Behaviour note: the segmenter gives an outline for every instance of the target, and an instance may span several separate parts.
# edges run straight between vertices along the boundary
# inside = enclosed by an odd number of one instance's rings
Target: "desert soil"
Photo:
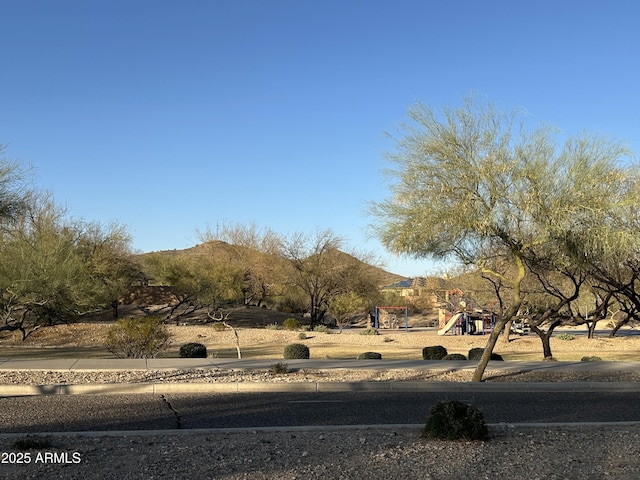
[[[563,426],[541,428],[500,426],[491,427],[492,440],[485,442],[446,442],[423,438],[419,430],[406,428],[334,429],[318,430],[175,433],[160,432],[105,435],[100,434],[52,436],[46,449],[28,451],[33,462],[27,464],[9,463],[0,465],[0,478],[119,479],[158,479],[209,478],[232,480],[248,479],[257,480],[396,478],[442,480],[465,478],[482,478],[524,480],[546,479],[604,479],[635,480],[640,470],[640,436],[637,425]],[[169,381],[215,382],[220,381],[380,381],[410,379],[449,381],[469,381],[470,372],[388,371],[304,371],[281,375],[264,372],[227,372],[211,371],[138,372],[3,372],[0,383],[53,383]],[[470,348],[485,346],[483,337],[440,337],[431,331],[383,331],[379,336],[361,336],[354,329],[341,335],[312,333],[302,342],[308,345],[314,358],[346,358],[363,351],[378,351],[386,358],[421,358],[421,348],[430,345],[443,345],[452,353],[466,353]],[[5,335],[0,338],[0,357],[23,348],[34,353],[59,349],[102,347],[108,324],[64,325],[38,331],[23,344],[17,336]],[[552,349],[559,359],[573,359],[580,355],[596,355],[613,360],[638,359],[640,336],[589,339],[577,333],[574,340],[552,339]],[[241,346],[247,357],[281,359],[284,344],[300,342],[300,332],[243,328],[239,330]],[[204,342],[212,356],[235,356],[235,344],[231,331],[216,332],[211,325],[199,326],[171,326],[175,349],[186,342]],[[640,381],[640,374],[630,373],[624,378],[612,373],[583,375],[575,372],[559,373],[553,378],[549,373],[529,372],[510,376],[508,381]],[[540,342],[535,336],[517,337],[509,344],[499,344],[496,350],[506,356],[540,356]],[[0,452],[5,452],[7,460],[17,459],[16,436],[0,436]],[[39,454],[59,455],[51,462],[35,462]],[[487,371],[488,381],[503,381],[500,376]]]
[[[438,336],[434,330],[422,329],[379,330],[380,335],[360,335],[362,328],[345,329],[340,335],[336,330],[329,334],[325,333],[278,330],[263,328],[238,328],[238,334],[243,358],[282,358],[284,346],[291,343],[304,343],[310,348],[311,358],[353,358],[364,351],[377,351],[386,359],[421,359],[422,348],[426,346],[439,345],[446,347],[449,353],[467,354],[470,348],[485,347],[487,338],[481,335],[461,336],[448,335]],[[16,350],[27,349],[34,355],[46,355],[49,349],[103,349],[105,358],[114,357],[104,348],[106,335],[111,323],[76,323],[43,328],[34,332],[23,342],[18,332],[0,334],[0,349],[9,357],[12,348]],[[599,355],[604,360],[640,360],[640,331],[636,330],[625,332],[633,333],[612,338],[602,335],[590,340],[586,336],[584,330],[572,330],[573,340],[564,340],[555,335],[551,340],[552,351],[556,360],[579,360],[584,355]],[[197,342],[206,345],[210,357],[236,357],[236,341],[232,330],[217,331],[212,324],[201,325],[168,325],[172,338],[172,346],[168,355],[173,357],[181,345],[190,342]],[[524,336],[512,335],[509,344],[499,340],[495,350],[509,360],[542,360],[541,340],[534,334]]]
[[[370,351],[381,353],[384,359],[421,359],[422,348],[431,345],[444,345],[450,353],[466,353],[472,348],[486,346],[486,336],[438,336],[435,331],[423,329],[395,330],[380,330],[381,335],[359,335],[360,329],[346,329],[342,334],[305,332],[307,338],[301,341],[299,332],[261,328],[239,328],[238,332],[243,358],[273,359],[274,364],[282,360],[284,345],[301,342],[309,346],[312,358],[354,358],[359,353]],[[471,381],[472,370],[441,372],[422,370],[303,370],[280,375],[265,371],[246,372],[218,370],[204,371],[176,371],[169,373],[161,371],[84,372],[0,372],[0,384],[15,384],[190,382],[206,383],[247,381],[253,382],[386,381]],[[98,356],[115,358],[103,347],[109,323],[78,323],[45,328],[34,332],[24,343],[16,333],[0,337],[0,357],[11,357],[20,352],[22,356],[45,357],[61,352],[66,356],[69,351],[72,357],[82,357],[85,349],[98,348]],[[596,355],[606,360],[640,360],[640,335],[626,335],[614,338],[602,336],[592,339],[587,338],[583,331],[575,331],[573,340],[552,339],[551,343],[556,359],[577,361],[584,355]],[[172,349],[165,355],[176,356],[180,345],[190,342],[205,343],[210,357],[233,357],[237,356],[234,333],[230,330],[218,331],[211,325],[169,325],[173,342]],[[640,372],[558,372],[554,373],[532,372],[505,375],[490,369],[485,374],[486,381],[640,381]],[[509,360],[542,360],[540,341],[536,335],[514,336],[509,344],[499,341],[495,351]]]

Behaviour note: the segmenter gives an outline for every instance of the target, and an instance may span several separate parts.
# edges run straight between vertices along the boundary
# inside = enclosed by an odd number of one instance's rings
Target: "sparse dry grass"
[[[394,331],[380,330],[381,335],[358,335],[359,328],[347,329],[342,334],[307,332],[308,338],[302,342],[299,338],[299,332],[261,328],[238,328],[243,358],[258,358],[281,359],[285,345],[292,343],[303,343],[310,347],[311,358],[321,359],[328,358],[339,359],[354,358],[364,351],[374,351],[380,353],[384,359],[421,359],[422,348],[426,346],[439,345],[445,346],[450,353],[461,353],[466,355],[471,348],[486,346],[486,336],[438,336],[435,331],[420,329]],[[5,334],[0,337],[0,356],[30,356],[46,357],[63,355],[69,357],[111,357],[110,353],[103,347],[109,323],[79,323],[39,329],[23,343],[17,334]],[[579,361],[583,356],[597,355],[605,360],[640,361],[640,335],[624,336],[615,338],[601,337],[587,339],[585,334],[576,334],[574,340],[562,340],[552,337],[551,344],[554,357],[562,361]],[[190,342],[205,343],[210,355],[222,358],[236,358],[235,338],[230,330],[216,331],[212,324],[169,326],[172,336],[172,346],[165,356],[176,356],[180,345]],[[515,336],[510,343],[498,342],[495,351],[508,360],[532,361],[542,359],[541,343],[537,336],[532,334],[523,337]]]

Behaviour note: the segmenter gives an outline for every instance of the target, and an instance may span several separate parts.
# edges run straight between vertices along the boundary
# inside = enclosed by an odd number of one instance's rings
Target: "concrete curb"
[[[640,383],[634,382],[503,382],[497,383],[445,382],[308,382],[274,383],[231,382],[227,383],[182,383],[86,384],[70,385],[66,384],[56,385],[0,385],[0,396],[69,395],[98,395],[149,394],[153,395],[176,394],[198,394],[215,393],[222,394],[245,393],[321,393],[346,392],[532,392],[640,392]]]

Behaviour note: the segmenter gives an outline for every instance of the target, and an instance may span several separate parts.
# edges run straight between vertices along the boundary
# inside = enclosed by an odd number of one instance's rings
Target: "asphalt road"
[[[69,395],[8,397],[0,398],[0,433],[181,429],[325,425],[423,424],[431,406],[443,399],[459,400],[477,406],[484,414],[487,423],[539,423],[640,421],[639,392],[549,392],[545,393],[501,392],[345,392],[341,393],[282,393],[170,395]]]

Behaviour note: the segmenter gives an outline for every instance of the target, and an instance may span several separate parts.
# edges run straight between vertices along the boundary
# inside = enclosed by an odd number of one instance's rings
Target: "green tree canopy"
[[[624,145],[602,136],[585,134],[570,138],[558,147],[557,132],[547,127],[538,128],[529,133],[520,119],[520,112],[505,114],[489,103],[467,97],[461,107],[438,110],[419,104],[409,111],[410,123],[404,126],[396,140],[396,148],[388,157],[393,167],[386,172],[392,178],[391,197],[373,205],[372,212],[378,221],[374,227],[383,244],[393,252],[420,257],[453,258],[462,263],[476,265],[486,274],[501,280],[511,291],[510,302],[490,338],[473,380],[480,381],[500,331],[522,304],[521,285],[527,273],[526,258],[547,250],[574,248],[574,256],[592,245],[602,245],[602,241],[589,233],[606,231],[602,219],[615,219],[628,205],[636,190],[636,167],[630,164],[628,151]],[[496,264],[513,266],[499,271],[491,267]],[[580,232],[578,240],[572,243],[576,230]]]

